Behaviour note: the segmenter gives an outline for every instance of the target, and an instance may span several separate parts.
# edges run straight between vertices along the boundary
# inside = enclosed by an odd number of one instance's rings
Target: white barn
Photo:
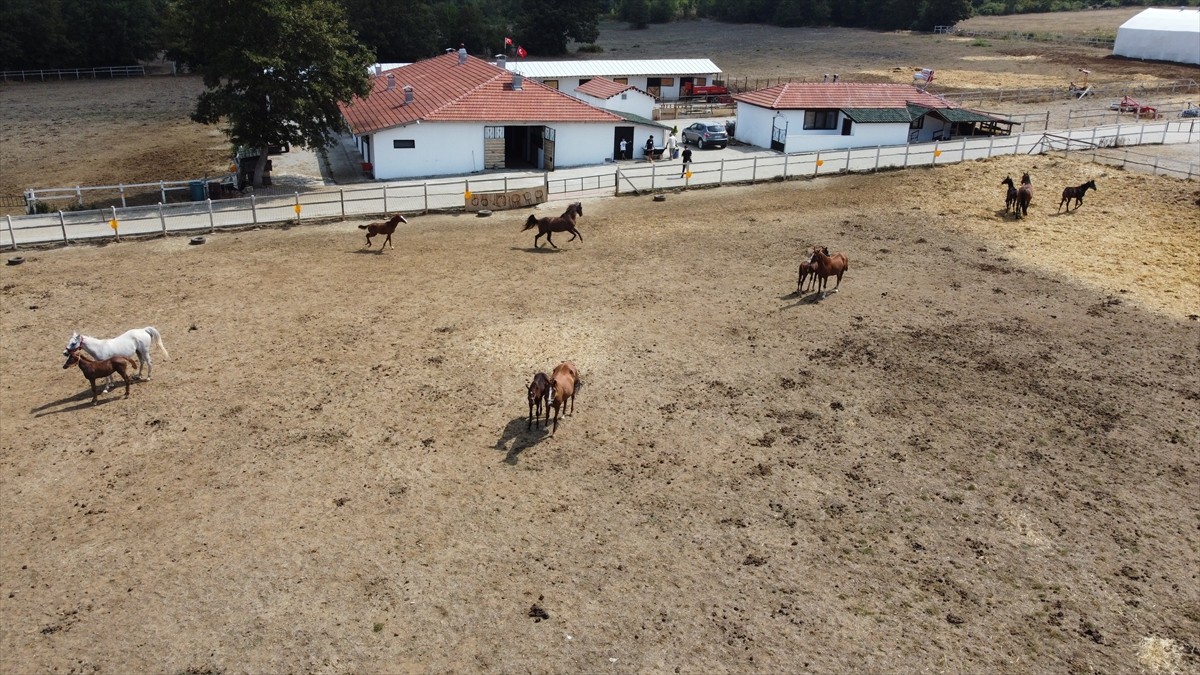
[[[596,77],[605,77],[619,84],[630,85],[648,94],[659,101],[678,101],[686,85],[709,85],[719,78],[721,72],[710,59],[648,59],[642,60],[523,61],[497,61],[506,68],[571,95],[581,85]]]
[[[1188,64],[1200,65],[1200,9],[1180,8],[1174,9],[1149,8],[1143,11],[1128,20],[1119,27],[1113,50],[1113,55],[1136,59],[1169,61]]]
[[[948,139],[955,135],[1008,132],[997,127],[1010,123],[981,113],[958,107],[939,97],[906,84],[828,83],[786,83],[765,89],[734,95],[737,108],[736,138],[748,144],[790,153],[820,150],[883,146]]]
[[[341,110],[373,177],[382,180],[447,175],[462,175],[490,169],[532,168],[545,169],[600,164],[615,160],[620,140],[661,134],[661,125],[604,110],[464,53],[449,53],[375,75],[371,94],[341,105]]]

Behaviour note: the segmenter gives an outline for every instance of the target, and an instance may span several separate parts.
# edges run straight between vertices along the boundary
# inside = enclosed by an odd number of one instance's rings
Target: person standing
[[[653,135],[650,135],[647,140],[644,147],[645,151],[646,158],[649,163],[654,161],[653,153],[654,147],[654,140]]]
[[[692,151],[690,147],[685,147],[682,152],[682,165],[681,178],[684,178],[689,171],[692,158]]]
[[[620,157],[623,160],[627,159],[627,143],[626,139],[622,138],[619,143]]]
[[[673,159],[675,156],[677,143],[674,134],[668,136],[665,144],[664,157],[668,159]]]

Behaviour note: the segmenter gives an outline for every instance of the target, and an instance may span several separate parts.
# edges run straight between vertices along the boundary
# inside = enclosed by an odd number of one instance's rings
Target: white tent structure
[[[1200,65],[1200,9],[1181,8],[1175,9],[1149,8],[1134,16],[1119,27],[1113,50],[1113,55],[1139,59],[1168,61]]]

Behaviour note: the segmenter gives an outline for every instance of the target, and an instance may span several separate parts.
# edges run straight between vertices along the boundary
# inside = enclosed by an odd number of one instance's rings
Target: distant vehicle
[[[709,147],[725,148],[728,144],[728,136],[724,124],[697,122],[687,127],[682,130],[682,137],[684,144],[695,143],[700,150]]]
[[[1133,112],[1139,117],[1146,116],[1152,118],[1157,118],[1157,108],[1141,104],[1135,99],[1125,95],[1121,100],[1111,102],[1109,108],[1121,112]]]
[[[726,87],[719,85],[685,85],[683,92],[684,98],[703,99],[707,102],[714,103],[732,103],[733,100],[730,93]]]

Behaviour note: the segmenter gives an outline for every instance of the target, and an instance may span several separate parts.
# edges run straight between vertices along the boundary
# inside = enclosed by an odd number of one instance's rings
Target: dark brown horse
[[[583,242],[583,238],[575,226],[577,218],[582,215],[582,206],[580,202],[576,202],[569,205],[564,213],[558,217],[545,217],[539,218],[531,214],[528,218],[522,230],[526,231],[536,226],[539,231],[535,238],[535,248],[539,247],[538,240],[543,234],[552,247],[559,248],[552,243],[551,233],[556,232],[569,232],[573,234],[569,242],[577,237]]]
[[[125,398],[130,396],[130,380],[129,373],[138,368],[137,362],[127,357],[121,356],[116,356],[103,360],[91,360],[81,348],[69,352],[67,359],[63,366],[64,370],[77,364],[90,383],[93,396],[93,405],[98,404],[98,394],[97,379],[106,378],[116,373],[120,375],[125,383]]]
[[[533,421],[537,419],[541,428],[549,423],[550,399],[552,387],[550,379],[543,372],[537,372],[532,381],[527,387],[527,391],[529,407],[529,419],[527,425],[527,431],[531,429]],[[545,411],[545,423],[542,422],[543,406]],[[535,406],[537,414],[535,418]]]
[[[554,418],[551,436],[556,432],[561,410],[563,415],[567,414],[565,410],[568,399],[571,405],[570,414],[573,414],[574,403],[576,395],[583,385],[579,376],[578,369],[572,361],[564,361],[554,368],[551,377],[551,393],[550,404],[554,409]]]
[[[358,228],[366,230],[367,247],[370,248],[372,244],[371,240],[373,236],[383,234],[386,238],[381,246],[380,252],[383,248],[384,243],[394,250],[392,243],[392,235],[399,223],[405,223],[409,222],[400,214],[397,214],[387,221],[383,222],[371,223],[367,225],[359,225]]]
[[[817,268],[812,251],[811,250],[804,261],[800,263],[798,271],[797,294],[802,294],[805,281],[811,278],[814,290],[818,281],[816,276]],[[823,250],[828,256],[828,248]]]
[[[1005,207],[1005,212],[1007,213],[1014,208],[1017,202],[1018,195],[1018,191],[1010,175],[1001,181],[1001,185],[1008,185],[1006,196]]]
[[[1062,197],[1060,202],[1059,211],[1061,211],[1063,204],[1066,204],[1068,213],[1071,209],[1071,200],[1075,199],[1075,208],[1078,209],[1081,205],[1085,194],[1088,189],[1097,190],[1094,180],[1089,181],[1077,187],[1068,187],[1063,190]]]
[[[1016,207],[1014,211],[1017,219],[1020,219],[1022,215],[1028,216],[1028,208],[1032,200],[1033,194],[1031,180],[1028,173],[1023,173],[1021,180],[1021,185],[1018,190]]]
[[[830,256],[826,247],[813,247],[813,260],[817,267],[816,274],[818,278],[822,297],[827,296],[826,288],[828,276],[837,276],[837,282],[833,292],[837,292],[843,275],[848,269],[848,257],[841,251]]]

